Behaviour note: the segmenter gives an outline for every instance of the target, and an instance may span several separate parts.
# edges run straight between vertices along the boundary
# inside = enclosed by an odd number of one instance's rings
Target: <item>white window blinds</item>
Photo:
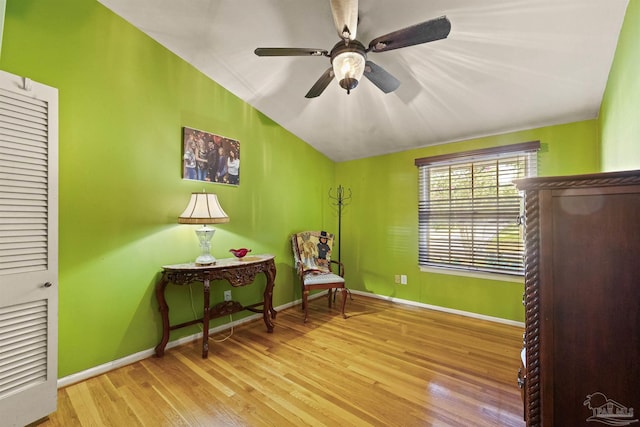
[[[524,269],[523,262],[524,249],[522,232],[519,221],[522,209],[522,198],[512,183],[514,179],[535,176],[537,172],[537,150],[540,146],[538,141],[491,149],[429,158],[417,159],[416,164],[419,168],[419,264],[423,266],[448,268],[521,275]]]

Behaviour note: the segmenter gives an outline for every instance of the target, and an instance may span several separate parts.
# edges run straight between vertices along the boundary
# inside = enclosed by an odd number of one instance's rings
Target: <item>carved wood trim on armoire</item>
[[[529,426],[579,426],[640,424],[640,292],[640,170],[575,176],[530,178],[517,180],[516,186],[525,192],[525,338],[526,360],[524,380],[525,417]]]

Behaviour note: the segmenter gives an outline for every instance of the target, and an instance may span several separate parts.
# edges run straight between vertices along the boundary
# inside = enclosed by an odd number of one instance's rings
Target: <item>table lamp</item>
[[[195,230],[200,243],[201,254],[195,260],[195,265],[211,265],[215,264],[216,260],[210,253],[212,237],[215,233],[215,229],[207,226],[207,224],[224,223],[230,222],[227,214],[223,211],[215,194],[201,192],[203,193],[192,193],[191,198],[185,210],[178,218],[178,222],[184,224],[202,224],[203,226]]]

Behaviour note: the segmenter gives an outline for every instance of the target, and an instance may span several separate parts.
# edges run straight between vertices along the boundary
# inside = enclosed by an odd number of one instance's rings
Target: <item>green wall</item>
[[[640,169],[640,56],[640,0],[630,0],[618,42],[617,48],[600,112],[600,118],[602,149],[602,169],[606,171]]]
[[[334,222],[331,206],[326,203],[326,194],[333,181],[335,164],[197,71],[138,30],[93,0],[66,0],[60,1],[8,0],[1,69],[59,88],[59,179],[59,376],[63,377],[153,347],[159,342],[161,327],[153,290],[161,265],[192,261],[199,253],[194,226],[177,224],[177,216],[183,211],[192,191],[216,192],[232,222],[219,225],[213,241],[213,255],[219,258],[229,257],[228,248],[245,246],[257,253],[275,254],[278,270],[273,304],[278,305],[300,298],[299,284],[294,281],[288,235],[298,230],[326,228],[325,221]],[[241,144],[241,185],[237,187],[181,180],[181,129],[184,125],[238,139]],[[173,320],[193,319],[188,291],[174,286],[168,292]],[[245,304],[261,300],[264,280],[257,286],[234,289],[234,298]],[[226,285],[218,281],[212,296],[220,301]],[[194,289],[195,307],[201,307],[201,284]],[[172,335],[172,339],[199,331],[195,326]],[[314,180],[299,179],[312,169]]]
[[[539,175],[562,175],[597,172],[600,164],[597,123],[595,119],[582,122],[555,126],[424,148],[337,164],[337,182],[352,190],[351,204],[345,209],[343,220],[342,259],[348,268],[347,277],[349,287],[366,292],[507,319],[522,321],[525,315],[521,304],[523,290],[522,281],[518,283],[466,277],[455,275],[420,272],[417,262],[418,234],[418,174],[413,160],[422,157],[535,140],[540,140]],[[408,285],[395,284],[394,276],[398,274],[408,275]]]

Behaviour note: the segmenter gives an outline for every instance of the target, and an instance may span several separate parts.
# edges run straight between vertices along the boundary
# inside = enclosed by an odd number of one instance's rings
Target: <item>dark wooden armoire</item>
[[[527,426],[566,427],[609,425],[640,425],[640,304],[640,170],[575,176],[529,178],[516,181],[517,187],[525,192],[525,326],[526,364],[522,380]]]

